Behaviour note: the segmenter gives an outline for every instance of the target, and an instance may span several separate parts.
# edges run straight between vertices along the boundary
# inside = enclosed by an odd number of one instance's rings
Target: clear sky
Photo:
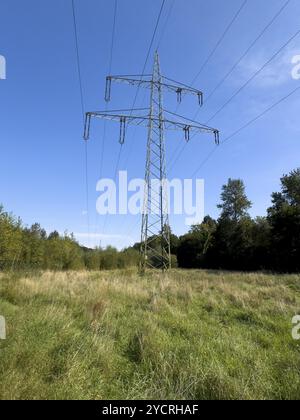
[[[82,122],[72,15],[71,0],[0,0],[0,55],[5,56],[7,63],[7,80],[0,80],[0,200],[6,209],[21,217],[25,224],[39,223],[49,231],[54,230],[74,232],[80,242],[88,245],[111,244],[122,247],[139,239],[139,219],[132,216],[97,217],[95,207],[97,195],[96,184],[102,171],[102,177],[113,177],[119,150],[118,138],[119,126],[115,123],[107,123],[104,144],[104,165],[100,171],[104,124],[100,121],[94,122],[91,139],[88,145],[90,236],[88,232],[86,211],[84,143],[82,137]],[[229,177],[244,179],[248,195],[253,203],[252,216],[264,215],[272,192],[279,189],[281,175],[299,166],[300,140],[299,108],[300,95],[299,91],[294,95],[219,148],[199,171],[196,177],[205,179],[206,187],[205,211],[215,217],[219,216],[216,208],[222,186]],[[151,71],[154,51],[160,41],[159,49],[162,71],[165,75],[185,83],[192,81],[222,35],[243,1],[239,0],[167,0],[147,67],[147,74]],[[75,0],[76,7],[85,111],[106,109],[103,97],[105,77],[108,72],[114,7],[114,0]],[[300,82],[292,78],[292,57],[300,53],[300,34],[219,114],[209,124],[220,129],[222,140],[298,86]],[[162,0],[119,0],[112,63],[112,74],[141,74]],[[286,0],[249,0],[196,82],[194,86],[209,94],[282,6]],[[199,122],[205,122],[299,29],[300,0],[291,0],[288,6],[197,116]],[[133,128],[128,130],[126,142],[121,153],[120,169],[127,169],[130,177],[144,177],[146,130]],[[214,147],[213,140],[205,135],[191,140],[168,177],[189,178]],[[114,85],[110,109],[131,108],[136,90],[126,86]],[[183,140],[182,134],[167,134],[166,138],[168,162]],[[184,100],[177,112],[192,118],[198,108],[193,100]],[[181,234],[187,230],[183,217],[171,217],[174,233]],[[176,110],[176,99],[168,94],[164,103],[171,110]],[[136,106],[147,105],[147,97],[141,91]]]

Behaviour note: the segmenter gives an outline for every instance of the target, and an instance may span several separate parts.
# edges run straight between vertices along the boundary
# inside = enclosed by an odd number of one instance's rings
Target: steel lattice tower
[[[166,186],[167,176],[166,172],[165,143],[164,133],[166,129],[180,130],[184,132],[185,140],[189,142],[191,132],[198,133],[213,133],[217,144],[219,144],[219,131],[215,129],[167,111],[163,107],[163,91],[176,93],[178,102],[182,101],[182,96],[189,94],[198,97],[199,106],[203,106],[203,92],[163,76],[160,71],[159,55],[156,51],[152,75],[118,76],[108,76],[106,82],[105,98],[106,102],[110,102],[112,81],[129,84],[134,86],[147,88],[151,91],[149,108],[114,111],[86,112],[84,139],[88,141],[90,134],[91,117],[120,121],[120,145],[124,144],[128,124],[133,124],[139,126],[146,126],[148,130],[145,181],[145,189],[141,233],[141,270],[145,271],[146,267],[166,270],[171,268],[170,234],[168,196]],[[165,113],[178,116],[178,120],[174,121],[165,117]],[[133,115],[133,112],[144,112],[147,111],[147,115]]]
[[[168,208],[168,199],[165,187],[166,175],[165,142],[164,135],[164,122],[162,91],[162,78],[160,72],[160,66],[158,53],[156,51],[152,77],[150,107],[147,147],[145,182],[145,190],[144,209],[142,218],[141,239],[141,267],[143,272],[147,266],[159,267],[164,270],[171,267],[170,234]],[[160,240],[159,249],[157,249],[157,236]]]

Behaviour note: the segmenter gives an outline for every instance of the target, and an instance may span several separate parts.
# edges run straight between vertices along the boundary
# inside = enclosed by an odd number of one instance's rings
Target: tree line
[[[60,235],[56,230],[48,235],[46,232],[38,223],[34,224],[29,228],[23,226],[22,221],[9,213],[5,212],[2,206],[0,206],[0,270],[40,269],[45,270],[80,270],[84,269],[95,270],[105,270],[135,266],[138,264],[139,254],[133,249],[126,249],[121,252],[112,247],[91,249],[80,246],[72,234],[68,234]]]
[[[170,231],[172,260],[173,267],[218,269],[237,270],[270,270],[282,272],[300,272],[300,168],[281,178],[281,191],[272,194],[272,204],[265,217],[251,218],[249,214],[252,204],[246,194],[244,181],[237,179],[229,179],[227,184],[223,186],[219,205],[220,217],[216,220],[207,215],[201,224],[192,226],[188,233],[179,238]],[[24,227],[20,219],[7,212],[0,205],[0,270],[33,269],[66,270],[105,270],[139,266],[139,243],[120,252],[112,247],[91,249],[80,246],[72,234],[61,235],[55,231],[49,234],[38,224],[33,224],[30,228]],[[159,238],[151,238],[153,244],[161,246]]]
[[[267,211],[267,217],[250,218],[249,211],[252,205],[246,194],[244,182],[240,180],[229,179],[228,183],[222,187],[221,201],[218,207],[221,213],[217,221],[208,216],[204,220],[200,225],[193,226],[188,233],[180,238],[176,253],[179,266],[183,268],[203,268],[237,270],[270,270],[282,272],[300,272],[300,168],[281,178],[281,191],[272,194],[272,205]]]

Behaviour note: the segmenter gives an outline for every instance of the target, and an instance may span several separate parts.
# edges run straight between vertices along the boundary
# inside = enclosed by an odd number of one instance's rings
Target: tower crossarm
[[[185,122],[174,121],[166,119],[164,119],[164,126],[166,130],[182,130],[185,134],[185,140],[188,141],[190,140],[190,134],[194,134],[195,135],[199,133],[203,133],[212,134],[214,135],[215,142],[218,146],[220,141],[219,138],[219,130],[216,129],[205,125],[199,124],[183,123]]]
[[[96,111],[97,112],[87,112],[85,119],[84,136],[84,140],[89,140],[90,135],[90,131],[91,119],[94,118],[113,121],[116,121],[120,123],[120,136],[119,140],[120,144],[124,144],[128,124],[139,126],[148,126],[149,122],[149,116],[145,115],[141,116],[128,114],[128,115],[124,114],[116,113]]]
[[[158,88],[159,88],[177,95],[177,99],[179,103],[182,101],[182,97],[186,95],[192,95],[197,97],[200,106],[204,105],[203,104],[203,92],[189,86],[176,82],[162,76],[160,81],[154,81],[151,76],[135,75],[137,76],[108,76],[106,80],[105,98],[106,102],[109,102],[111,98],[111,88],[112,82],[123,83],[129,84],[129,85],[151,89],[154,84]]]
[[[91,119],[95,118],[107,120],[116,121],[120,123],[120,143],[123,144],[125,140],[126,129],[127,125],[131,124],[137,126],[149,127],[149,123],[163,124],[163,128],[167,130],[174,130],[183,131],[185,136],[186,141],[190,141],[190,134],[206,133],[215,135],[214,136],[216,144],[219,144],[219,131],[216,129],[205,125],[192,123],[188,122],[176,121],[168,119],[161,119],[147,115],[136,115],[107,112],[90,112],[86,113],[84,137],[85,140],[89,140]]]

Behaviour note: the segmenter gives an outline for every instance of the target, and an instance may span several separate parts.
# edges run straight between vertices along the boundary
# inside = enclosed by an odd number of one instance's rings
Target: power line
[[[245,0],[234,15],[232,19],[227,26],[219,39],[217,43],[210,53],[197,74],[191,83],[191,86],[193,86],[206,67],[210,60],[213,56],[222,43],[228,33],[239,16],[246,5],[248,1],[246,0]],[[182,146],[179,144],[173,153],[170,160],[171,162],[177,162],[181,154],[185,148],[186,144]],[[175,112],[176,114],[181,105],[181,103],[179,103],[176,108]],[[197,111],[196,116],[197,116],[200,111]],[[175,165],[173,164],[172,163],[172,167]],[[178,153],[179,151],[179,156],[178,155],[177,157]]]
[[[85,142],[85,179],[86,197],[87,220],[88,230],[88,236],[90,240],[90,223],[89,204],[89,176],[88,157],[88,145],[86,141]]]
[[[199,124],[199,122],[194,119],[191,119],[181,115],[174,112],[169,111],[165,109],[164,108],[164,112],[165,112],[172,115],[177,117],[195,124]],[[209,127],[205,124],[200,124],[204,127],[211,128]]]
[[[167,18],[163,27],[163,29],[156,48],[158,50],[160,46],[165,35],[166,30],[172,14],[175,5],[175,1],[177,0],[173,0],[168,13]],[[144,93],[143,99],[141,103],[143,104],[145,101],[147,94],[146,90]],[[126,167],[130,156],[130,154],[128,154],[125,167]],[[135,138],[136,132],[137,129],[135,128],[133,135],[133,139]],[[173,81],[174,83],[174,80]]]
[[[141,81],[144,76],[148,62],[153,45],[162,14],[165,4],[165,0],[163,0],[161,6],[156,22],[154,30],[148,50],[145,62],[143,68],[141,77]],[[122,150],[122,145],[120,145],[117,161],[115,171],[114,179],[116,180],[116,178],[118,171],[119,166],[121,159]],[[132,114],[138,97],[139,89],[140,91],[140,86],[138,86],[133,103],[130,113],[130,117]],[[106,214],[103,228],[103,232],[104,232],[107,224],[107,220],[108,214]],[[130,152],[133,146],[133,142],[132,141]],[[128,156],[130,156],[129,152]]]
[[[253,81],[270,63],[288,46],[300,33],[299,29],[292,37],[290,37],[288,41],[284,43],[284,44],[274,55],[249,78],[225,103],[225,104],[220,107],[206,123],[208,123],[211,121],[225,109],[225,107],[229,105],[235,97]]]
[[[166,0],[163,0],[160,8],[158,16],[156,21],[155,26],[151,40],[146,57],[143,68],[141,77],[141,81],[143,80],[142,79],[145,75],[146,68],[148,63],[151,52],[154,42],[155,38],[159,25]],[[134,107],[135,107],[139,92],[140,88],[140,84],[136,91],[136,92],[131,110],[130,115],[131,116],[133,112]],[[134,141],[132,141],[130,149],[128,154],[128,158],[130,156]]]
[[[84,102],[83,87],[81,69],[80,56],[79,51],[78,34],[76,16],[74,0],[71,1],[72,6],[73,22],[75,42],[77,65],[78,76],[80,95],[81,107],[83,122],[83,127],[85,122],[85,109]],[[86,200],[87,223],[88,229],[88,236],[90,239],[90,229],[89,206],[89,180],[88,157],[88,146],[86,141],[85,144],[85,178]]]
[[[270,112],[273,109],[281,103],[286,100],[300,89],[300,87],[299,87],[295,89],[290,93],[281,99],[257,116],[241,127],[229,136],[224,139],[220,144],[220,146],[216,146],[206,157],[202,162],[195,172],[193,173],[192,177],[194,177],[199,171],[216,152],[219,148],[221,146],[225,143],[230,140],[238,134],[249,126],[251,125],[263,116]],[[172,170],[182,153],[187,145],[187,142],[183,147],[179,155],[173,163],[171,168],[168,170]]]
[[[76,17],[74,0],[72,0],[72,5],[73,21],[74,29],[75,43],[77,62],[77,69],[78,73],[79,85],[81,104],[81,107],[83,119],[83,123],[84,125],[85,115],[84,99],[83,92],[83,88],[81,72],[81,68],[79,50],[78,37],[77,24]]]
[[[169,11],[164,25],[163,28],[161,35],[157,44],[157,48],[158,50],[164,37],[165,33],[167,27],[171,16],[175,5],[175,1],[177,0],[172,0],[172,3],[169,9]]]
[[[113,52],[115,39],[116,21],[118,4],[118,0],[115,0],[114,9],[113,27],[112,31],[111,44],[110,52],[109,69],[109,74],[111,73],[113,56]]]
[[[185,142],[184,144],[180,146],[180,151],[179,148],[176,150],[171,161],[169,165],[168,171],[171,171],[175,165],[178,161],[181,155],[187,146],[189,142]],[[198,122],[193,119],[190,119],[172,112],[168,111],[166,112],[177,117],[178,117],[186,120],[190,122],[195,123],[197,124]],[[178,154],[176,153],[179,149],[179,153]],[[203,126],[205,126],[204,124]]]
[[[170,20],[175,4],[176,0],[173,0],[171,5],[165,22],[163,28],[161,35],[157,44],[157,50],[158,50],[165,35],[166,29]],[[127,236],[131,236],[132,233],[135,228],[139,223],[139,220],[136,220],[135,222],[128,231],[129,232]],[[143,99],[141,103],[143,104],[145,101],[147,94],[146,90],[144,93]],[[131,154],[129,153],[126,160],[125,165],[126,167],[127,165]],[[134,141],[137,129],[137,126],[134,131],[133,138]],[[176,83],[175,81],[170,79],[172,81]]]
[[[116,181],[118,170],[121,158],[122,148],[122,144],[119,148],[118,156],[117,159],[114,174],[114,180]],[[105,231],[107,226],[108,218],[108,213],[106,213],[103,226],[103,234]]]
[[[287,0],[276,13],[271,20],[246,50],[244,53],[220,82],[207,98],[206,102],[211,99],[211,98],[221,86],[228,78],[233,72],[236,68],[247,55],[250,51],[256,44],[281,14],[284,11],[291,1],[292,0]],[[179,146],[175,151],[171,158],[171,165],[172,165],[170,170],[172,170],[174,166],[187,146],[187,144],[182,145],[184,146]],[[247,83],[234,97],[245,87],[254,79],[250,79]],[[221,108],[212,118],[207,121],[208,124],[221,110]],[[195,114],[194,119],[196,119],[200,111],[199,109]],[[259,72],[252,77],[255,78],[263,69],[263,67]],[[274,57],[270,60],[271,60],[276,57]],[[226,105],[224,106],[223,110]]]
[[[248,54],[250,51],[257,43],[272,25],[287,7],[291,1],[292,0],[287,0],[276,13],[269,22],[255,39],[237,61],[228,72],[206,98],[206,103],[209,101],[216,92],[224,83],[242,61]],[[196,115],[197,116],[198,115],[198,111]]]
[[[187,146],[187,143],[182,144],[184,145],[179,145],[175,151],[175,153],[171,159],[170,162],[170,167],[168,169],[169,173],[173,169],[175,165],[178,161],[184,151]]]
[[[206,67],[217,50],[223,41],[229,31],[237,19],[244,8],[248,2],[248,0],[244,0],[238,10],[235,14],[233,18],[228,25],[223,33],[215,46],[210,53],[207,58],[204,62],[199,71],[195,77],[192,82],[192,86],[193,86]]]
[[[288,99],[292,96],[298,91],[300,91],[300,86],[299,86],[276,102],[269,107],[258,115],[242,126],[227,137],[221,142],[220,146],[215,146],[208,154],[198,167],[191,176],[191,178],[194,178],[197,174],[203,167],[212,157],[217,151],[219,147],[223,145],[229,141],[240,133],[254,123],[267,114],[279,105]],[[131,231],[130,229],[130,234],[132,233],[135,228],[137,224],[137,223],[133,225]]]
[[[157,19],[155,27],[153,34],[148,51],[144,65],[141,79],[144,76],[146,68],[151,52],[152,48],[155,38],[159,25],[166,0],[163,0],[161,6]],[[135,102],[134,102],[133,107],[134,109],[135,103]],[[137,92],[138,94],[139,89],[138,87]],[[137,99],[137,94],[136,97]],[[136,102],[136,99],[135,100]]]
[[[114,4],[113,21],[112,33],[111,37],[110,54],[109,59],[108,74],[110,75],[112,70],[113,52],[115,40],[116,23],[117,13],[118,4],[118,0],[115,0]],[[104,121],[103,136],[101,152],[100,169],[100,179],[102,176],[103,165],[104,159],[105,145],[106,141],[107,127],[107,121]],[[106,111],[108,106],[106,102]]]
[[[257,116],[252,119],[223,140],[220,145],[221,146],[228,142],[229,141],[236,136],[245,129],[247,128],[261,118],[271,111],[283,102],[290,98],[293,95],[298,91],[300,90],[300,85],[288,94],[273,104]],[[194,177],[199,171],[207,162],[212,156],[217,151],[218,147],[215,147],[208,155],[201,164],[196,170],[191,177]]]
[[[144,76],[151,52],[154,42],[159,25],[161,19],[165,4],[166,0],[163,0],[158,14],[153,33],[151,39],[142,71],[141,79],[141,81]],[[121,145],[119,149],[119,153],[118,155],[117,162],[115,170],[115,180],[116,178],[119,166],[121,160],[122,150],[123,150],[122,145]],[[137,100],[140,88],[140,86],[138,86],[134,99],[132,107],[131,108],[130,115],[131,117]],[[134,137],[132,143],[131,141],[131,146],[129,147],[129,151],[127,160],[128,162],[129,156],[130,158],[132,147],[133,149]],[[107,221],[107,217],[108,215],[106,214],[105,222],[104,223],[104,227],[106,227]]]
[[[300,90],[300,86],[291,91],[288,95],[287,95],[282,98],[257,116],[244,125],[229,136],[224,139],[221,144],[223,144],[229,141],[230,140],[250,125],[251,125],[263,116],[270,112],[272,110],[280,104],[289,98],[299,90]]]
[[[145,62],[143,67],[142,74],[140,79],[142,80],[145,75],[146,68],[148,63],[149,59],[151,53],[155,38],[159,25],[166,0],[163,0],[158,15],[153,33],[150,44],[148,50]],[[136,104],[141,84],[137,88],[132,107],[130,116],[131,115]]]
[[[112,71],[113,55],[115,40],[116,24],[117,18],[118,4],[118,0],[115,0],[114,2],[113,17],[113,21],[111,37],[110,52],[109,56],[108,73],[110,75]],[[105,147],[107,132],[107,121],[104,121],[103,134],[100,163],[100,174],[99,179],[103,178],[102,177],[103,167],[105,148]],[[99,216],[97,212],[96,223],[96,229],[98,232],[99,226]],[[104,231],[106,223],[106,218],[105,218],[103,226],[103,231]],[[108,108],[108,103],[106,103],[105,109],[107,112]],[[118,162],[117,160],[117,164],[118,166]]]
[[[146,69],[149,59],[151,53],[155,38],[159,25],[166,0],[163,0],[161,5],[152,36],[150,44],[148,50],[145,62],[142,71],[142,73],[140,78],[141,82],[145,74]],[[137,88],[132,107],[130,116],[131,116],[137,100],[141,84]]]
[[[215,92],[224,82],[248,53],[259,40],[275,21],[288,5],[291,0],[287,0],[259,35],[248,48],[241,58],[235,64],[230,71],[216,88],[213,93],[208,96],[211,97]],[[298,87],[275,103],[257,116],[241,127],[229,136],[222,141],[221,146],[227,142],[268,113],[276,107],[281,103],[286,100],[298,91],[300,87]],[[282,51],[292,40],[296,38],[300,31],[298,31],[278,52],[269,60],[257,73],[239,90],[237,94],[243,89]],[[217,151],[218,147],[215,147],[207,156],[201,164],[197,169],[192,176],[195,176],[197,173],[206,163],[214,154]],[[184,144],[183,149],[185,148],[187,144]]]

